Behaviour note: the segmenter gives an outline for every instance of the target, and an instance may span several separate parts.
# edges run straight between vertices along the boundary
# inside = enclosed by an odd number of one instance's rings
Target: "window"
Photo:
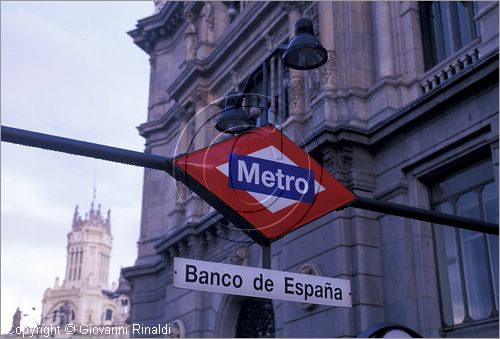
[[[425,64],[426,70],[430,68],[450,56],[476,38],[477,34],[475,23],[473,19],[477,5],[476,3],[467,1],[436,1],[432,2],[422,2],[420,5],[423,43],[425,59]]]
[[[284,66],[279,49],[253,72],[245,82],[240,84],[241,91],[248,95],[244,104],[250,110],[260,107],[261,113],[257,120],[256,126],[263,125],[266,121],[280,126],[288,117],[288,84],[289,72],[288,68]],[[265,111],[266,106],[268,111],[266,120]]]
[[[494,317],[498,315],[498,286],[499,274],[498,269],[499,263],[498,258],[499,252],[497,236],[446,226],[435,226],[436,252],[439,271],[441,299],[444,326],[449,327],[460,324]],[[491,161],[484,161],[438,181],[432,188],[432,207],[441,212],[498,223],[498,186],[494,181],[493,166]]]
[[[113,313],[111,309],[106,309],[105,316],[105,321],[111,321],[112,319],[112,313]]]

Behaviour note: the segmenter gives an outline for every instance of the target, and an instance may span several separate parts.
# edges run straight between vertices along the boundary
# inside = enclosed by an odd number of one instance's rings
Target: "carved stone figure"
[[[304,80],[301,76],[290,77],[288,90],[289,94],[290,115],[299,115],[303,114],[304,110]]]
[[[194,22],[195,18],[191,12],[186,15],[188,22],[185,33],[185,57],[186,61],[192,60],[196,56],[197,42],[197,30]]]
[[[337,83],[336,64],[336,55],[334,51],[327,50],[328,60],[324,67],[320,67],[321,77],[321,84],[324,89],[329,90],[334,89]]]
[[[201,41],[209,43],[214,43],[214,11],[212,6],[209,1],[205,3],[201,12],[202,23],[201,28]]]
[[[244,266],[248,266],[248,251],[246,247],[239,247],[235,249],[233,254],[229,257],[231,264],[234,264]]]

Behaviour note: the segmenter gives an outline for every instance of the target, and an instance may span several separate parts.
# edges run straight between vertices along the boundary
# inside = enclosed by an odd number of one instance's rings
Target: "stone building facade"
[[[90,209],[82,219],[77,207],[75,208],[71,230],[68,235],[66,270],[63,282],[56,276],[54,287],[45,291],[42,302],[42,326],[58,325],[73,324],[79,329],[81,324],[109,327],[124,326],[128,320],[129,312],[128,284],[122,277],[117,287],[115,282],[111,288],[108,283],[109,275],[110,258],[112,249],[111,218],[111,213],[109,209],[105,217],[101,213],[101,204],[95,209],[93,200]],[[125,329],[122,334],[127,335],[129,331]]]
[[[155,2],[155,13],[138,21],[135,29],[129,32],[135,43],[149,55],[151,68],[148,115],[138,132],[145,138],[146,152],[172,157],[226,138],[214,130],[214,117],[222,109],[221,99],[234,89],[266,95],[263,104],[258,95],[248,97],[248,105],[269,108],[269,120],[282,127],[283,131],[357,195],[494,222],[498,224],[498,2],[273,2]],[[498,336],[498,237],[353,208],[331,213],[272,243],[272,269],[350,279],[352,288],[352,308],[340,308],[177,289],[172,286],[174,256],[252,266],[260,266],[260,248],[195,195],[161,171],[145,169],[142,216],[136,264],[122,270],[131,285],[131,321],[153,326],[167,322],[175,325],[176,336],[197,337],[271,336],[284,337],[325,337],[354,336],[375,323],[390,322],[402,324],[425,336]],[[287,43],[294,34],[294,23],[302,16],[312,19],[316,33],[329,54],[328,62],[317,70],[299,71],[283,67],[278,46]]]

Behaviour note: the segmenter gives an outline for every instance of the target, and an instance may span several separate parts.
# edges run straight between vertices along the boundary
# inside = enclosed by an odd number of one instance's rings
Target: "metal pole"
[[[162,170],[185,184],[235,225],[240,225],[244,229],[251,227],[245,219],[235,212],[221,200],[195,181],[191,179],[179,168],[174,171],[173,159],[156,155],[128,150],[66,138],[19,129],[1,126],[1,140],[7,142],[68,153],[147,168]],[[357,208],[419,220],[497,235],[499,234],[498,224],[481,221],[394,203],[386,202],[368,198],[358,197],[358,199],[349,206]],[[257,242],[262,244],[263,240],[256,230],[254,233],[245,232]]]
[[[266,242],[261,244],[262,264],[262,268],[267,269],[271,269],[271,244]]]
[[[56,136],[25,130],[5,126],[1,126],[1,141],[6,142],[13,143],[77,155],[142,167],[166,171],[171,176],[173,172],[173,166],[172,159],[152,154],[128,150],[104,145],[77,140]]]
[[[262,120],[262,125],[264,125],[268,123],[268,77],[267,62],[267,58],[262,65],[263,86],[263,94],[264,94],[262,99],[264,103],[260,106],[265,108],[264,109]]]
[[[499,231],[498,224],[491,223],[473,219],[467,218],[419,208],[362,197],[358,197],[358,199],[349,206],[353,207],[393,215],[429,222],[437,224],[442,224],[475,231],[491,234],[498,235]]]

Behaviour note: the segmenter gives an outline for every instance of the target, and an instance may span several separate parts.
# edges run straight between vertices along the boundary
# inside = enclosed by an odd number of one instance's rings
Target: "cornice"
[[[149,121],[142,124],[137,127],[137,129],[140,135],[145,138],[148,138],[152,133],[164,128],[170,123],[172,122],[175,117],[175,114],[181,110],[180,106],[176,102],[173,106],[168,109],[168,111],[161,115],[159,119]]]
[[[128,280],[133,277],[147,275],[154,274],[161,270],[165,267],[165,263],[158,255],[153,262],[122,268],[122,273],[124,277]]]
[[[153,49],[158,40],[174,33],[180,26],[183,20],[184,7],[186,3],[181,1],[168,1],[163,7],[160,12],[145,18],[138,21],[135,29],[128,32],[129,36],[133,38],[134,43],[149,54]]]
[[[181,225],[175,232],[166,235],[160,239],[153,245],[158,253],[162,253],[181,242],[185,239],[190,235],[197,235],[202,233],[215,224],[221,221],[222,215],[215,211],[213,211],[197,222],[189,222],[184,225]]]

